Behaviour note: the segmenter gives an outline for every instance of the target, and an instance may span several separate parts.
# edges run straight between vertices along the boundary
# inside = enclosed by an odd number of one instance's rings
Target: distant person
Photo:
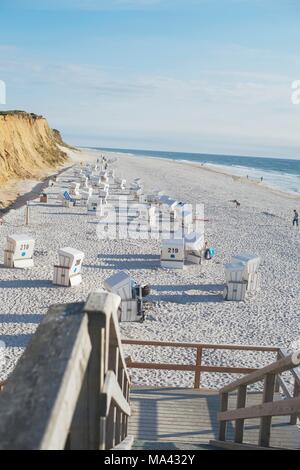
[[[261,182],[263,182],[263,177],[261,177]]]
[[[233,201],[229,201],[235,203],[237,208],[239,208],[241,204],[240,202],[236,200],[231,200]]]
[[[294,210],[293,226],[297,225],[296,226],[298,227],[299,225],[299,215],[297,211],[298,210]]]

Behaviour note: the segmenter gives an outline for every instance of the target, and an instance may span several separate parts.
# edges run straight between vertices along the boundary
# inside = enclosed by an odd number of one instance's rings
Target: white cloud
[[[15,58],[5,62],[0,60],[0,79],[4,70],[9,80],[5,78],[9,91],[10,107],[28,110],[46,115],[54,127],[60,127],[65,133],[80,136],[76,141],[89,145],[106,142],[106,146],[140,146],[167,149],[231,153],[282,154],[284,148],[286,155],[292,156],[296,147],[300,145],[299,123],[300,117],[300,106],[292,106],[290,101],[292,76],[222,70],[216,71],[204,70],[199,73],[197,79],[186,79],[175,76],[141,75],[135,74],[127,75],[91,64],[45,64],[28,61],[24,63]]]

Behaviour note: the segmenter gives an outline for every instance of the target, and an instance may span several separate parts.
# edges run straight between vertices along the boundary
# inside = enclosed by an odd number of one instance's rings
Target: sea
[[[134,156],[159,158],[190,163],[195,163],[217,169],[224,172],[239,176],[246,177],[253,181],[260,181],[271,188],[294,194],[300,195],[300,149],[299,152],[299,159],[278,158],[222,155],[195,153],[179,152],[159,151],[130,149],[110,148],[93,148],[105,152],[112,152]]]

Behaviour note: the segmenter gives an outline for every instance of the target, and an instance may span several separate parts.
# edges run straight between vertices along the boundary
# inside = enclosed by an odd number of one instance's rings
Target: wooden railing
[[[290,416],[290,423],[295,424],[300,413],[300,378],[299,373],[294,369],[300,365],[300,350],[294,353],[286,356],[284,352],[279,349],[277,361],[261,369],[241,378],[234,382],[222,388],[220,392],[219,435],[218,441],[210,441],[214,445],[227,448],[243,448],[256,447],[243,444],[245,420],[259,418],[260,420],[258,443],[258,448],[269,448],[272,422],[272,417],[279,416]],[[247,387],[263,381],[263,387],[262,404],[251,406],[246,407],[247,393]],[[285,371],[291,371],[294,378],[294,389],[292,395],[286,385],[282,375]],[[226,440],[227,424],[232,421],[235,422],[235,426],[234,443]],[[228,409],[229,394],[232,392],[237,392],[237,401],[236,409]],[[274,393],[278,390],[280,386],[288,398],[284,400],[278,400],[274,401]]]
[[[123,345],[140,346],[167,347],[171,348],[194,349],[196,353],[195,356],[195,364],[185,364],[145,362],[140,362],[132,361],[130,355],[126,362],[128,368],[181,371],[194,372],[194,388],[199,389],[201,386],[201,372],[215,373],[248,374],[258,369],[233,366],[207,365],[203,364],[203,354],[205,350],[222,351],[228,350],[235,351],[253,351],[271,353],[278,353],[279,349],[274,347],[247,345],[210,344],[208,343],[182,343],[158,341],[138,340],[123,340]]]
[[[131,442],[127,435],[128,417],[130,416],[129,389],[130,383],[123,354],[117,315],[120,300],[118,296],[101,291],[91,294],[85,303],[52,306],[37,330],[31,342],[22,356],[0,395],[0,449],[107,449],[125,447]]]

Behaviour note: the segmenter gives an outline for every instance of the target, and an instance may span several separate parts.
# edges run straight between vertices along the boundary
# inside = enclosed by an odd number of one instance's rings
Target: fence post
[[[280,390],[280,386],[279,375],[276,375],[275,386],[275,391],[277,394]],[[282,357],[282,355],[280,349],[279,349],[277,353],[277,361],[279,361]]]
[[[237,403],[237,409],[242,408],[244,408],[246,404],[247,390],[247,385],[242,385],[238,388]],[[244,425],[244,419],[237,419],[235,425],[235,442],[238,443],[242,443],[243,441]]]
[[[115,446],[116,442],[116,429],[117,407],[112,403],[111,403],[109,412],[107,420],[107,427],[106,446],[107,450],[111,449]],[[119,349],[116,345],[111,335],[110,334],[109,348],[108,369],[113,371],[118,379],[119,359]],[[112,328],[110,331],[112,332]]]
[[[202,347],[197,347],[196,360],[195,370],[194,387],[196,389],[200,388],[201,380],[201,372],[202,354]]]
[[[122,427],[123,413],[117,407],[116,414],[116,431],[115,429],[116,444],[119,444],[122,440]],[[124,397],[124,370],[120,360],[119,365],[118,374],[117,379],[118,377],[118,382],[122,391]]]
[[[220,412],[223,412],[228,410],[228,400],[229,396],[227,392],[223,393],[221,393],[220,402]],[[226,441],[226,435],[227,425],[227,421],[220,421],[219,426],[219,440],[222,441]]]
[[[300,386],[299,382],[295,379],[294,386],[293,397],[296,397],[300,395]],[[290,423],[291,425],[295,425],[297,424],[298,414],[292,414],[290,418]]]
[[[88,315],[88,328],[92,349],[87,371],[87,388],[88,410],[88,450],[105,450],[106,434],[106,398],[101,395],[102,390],[108,366],[108,348],[110,325],[106,313],[102,311],[104,305],[105,299],[97,293],[92,293],[88,299],[84,309]]]
[[[27,225],[28,227],[30,218],[29,207],[29,201],[27,201],[25,209],[25,225]]]
[[[266,416],[261,418],[260,422],[259,441],[259,445],[263,447],[269,447],[271,428],[272,416]],[[274,398],[275,385],[275,381],[276,377],[274,373],[270,373],[265,376],[264,384],[263,399],[263,403],[272,402]]]

